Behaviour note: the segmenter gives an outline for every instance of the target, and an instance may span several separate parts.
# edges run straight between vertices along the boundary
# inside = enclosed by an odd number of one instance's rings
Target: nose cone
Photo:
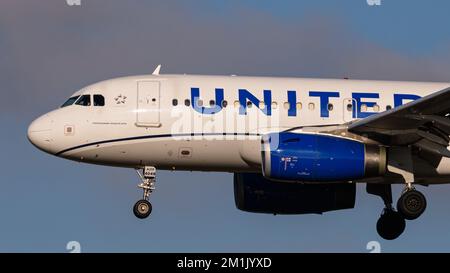
[[[28,129],[28,138],[31,143],[38,148],[44,151],[49,153],[51,152],[52,136],[52,123],[51,119],[49,115],[44,115],[31,123]]]

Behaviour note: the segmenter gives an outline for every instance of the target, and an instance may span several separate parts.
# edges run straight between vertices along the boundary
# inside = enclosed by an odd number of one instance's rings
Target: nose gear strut
[[[142,182],[137,186],[143,190],[143,199],[137,201],[133,208],[133,212],[137,218],[141,219],[145,219],[151,214],[152,210],[152,204],[148,201],[150,196],[156,188],[155,186],[156,180],[156,168],[152,166],[145,166],[142,170],[138,169],[136,170]]]

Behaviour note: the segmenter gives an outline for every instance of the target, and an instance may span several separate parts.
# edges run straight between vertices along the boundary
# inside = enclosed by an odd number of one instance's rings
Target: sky
[[[68,252],[66,245],[73,240],[79,242],[82,252],[369,252],[366,247],[370,241],[379,241],[382,252],[450,252],[449,185],[442,185],[419,189],[428,197],[428,209],[422,217],[408,224],[405,233],[396,241],[384,241],[376,234],[375,225],[383,207],[379,198],[367,194],[363,185],[359,185],[356,209],[328,213],[323,215],[278,216],[251,214],[237,210],[234,205],[232,174],[216,173],[158,171],[157,191],[150,197],[154,208],[151,218],[144,221],[136,219],[132,213],[132,206],[142,196],[134,170],[81,164],[50,156],[34,148],[26,138],[27,126],[35,118],[59,106],[75,91],[91,83],[120,76],[151,73],[158,64],[163,64],[162,73],[171,73],[339,78],[427,81],[450,81],[450,29],[448,25],[449,0],[381,0],[381,6],[369,6],[365,0],[285,0],[279,1],[257,0],[197,1],[81,0],[81,6],[68,6],[65,0],[1,0],[0,5],[0,80],[1,84],[0,119],[2,126],[0,137],[1,156],[0,161],[0,252]],[[401,186],[395,186],[394,199],[398,197]]]

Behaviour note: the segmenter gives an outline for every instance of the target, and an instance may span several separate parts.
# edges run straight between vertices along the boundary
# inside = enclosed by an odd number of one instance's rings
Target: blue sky
[[[150,73],[158,63],[163,63],[163,73],[188,73],[295,76],[436,81],[450,81],[450,31],[447,20],[450,1],[432,1],[382,0],[382,6],[369,7],[364,0],[265,1],[154,1],[82,0],[82,7],[68,7],[63,0],[28,1],[24,0],[5,0],[0,3],[0,80],[2,84],[2,99],[0,103],[0,120],[2,125],[0,168],[2,173],[0,197],[0,252],[65,252],[68,241],[79,241],[84,252],[367,252],[366,243],[378,239],[384,252],[450,252],[449,185],[435,186],[421,189],[428,197],[429,208],[421,218],[408,224],[406,231],[398,240],[391,242],[381,241],[375,230],[375,224],[383,206],[377,197],[367,195],[363,186],[359,186],[356,209],[321,215],[278,216],[251,214],[237,210],[234,205],[232,175],[220,173],[159,172],[157,190],[151,198],[155,210],[147,221],[136,220],[130,210],[142,193],[136,187],[138,180],[133,170],[86,165],[55,158],[38,151],[26,139],[26,127],[36,117],[58,106],[73,92],[90,83],[118,76]],[[401,188],[395,187],[395,199]]]

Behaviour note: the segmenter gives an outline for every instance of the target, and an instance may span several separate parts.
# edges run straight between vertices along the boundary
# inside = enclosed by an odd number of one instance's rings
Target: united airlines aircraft
[[[367,192],[380,197],[385,205],[376,226],[379,235],[389,241],[403,234],[407,221],[415,220],[425,212],[427,201],[415,187],[450,183],[450,152],[448,148],[450,137],[450,83],[405,82],[332,79],[180,75],[162,75],[159,66],[152,75],[126,77],[107,80],[83,88],[72,95],[61,107],[38,118],[28,128],[28,139],[39,149],[55,156],[81,162],[137,169],[143,196],[132,209],[136,217],[143,219],[150,215],[152,207],[148,200],[155,188],[157,170],[179,170],[225,172],[233,173],[235,203],[238,209],[249,212],[275,214],[321,214],[325,212],[355,208],[356,183],[365,183]],[[392,197],[391,184],[403,184],[404,189],[394,208]]]

